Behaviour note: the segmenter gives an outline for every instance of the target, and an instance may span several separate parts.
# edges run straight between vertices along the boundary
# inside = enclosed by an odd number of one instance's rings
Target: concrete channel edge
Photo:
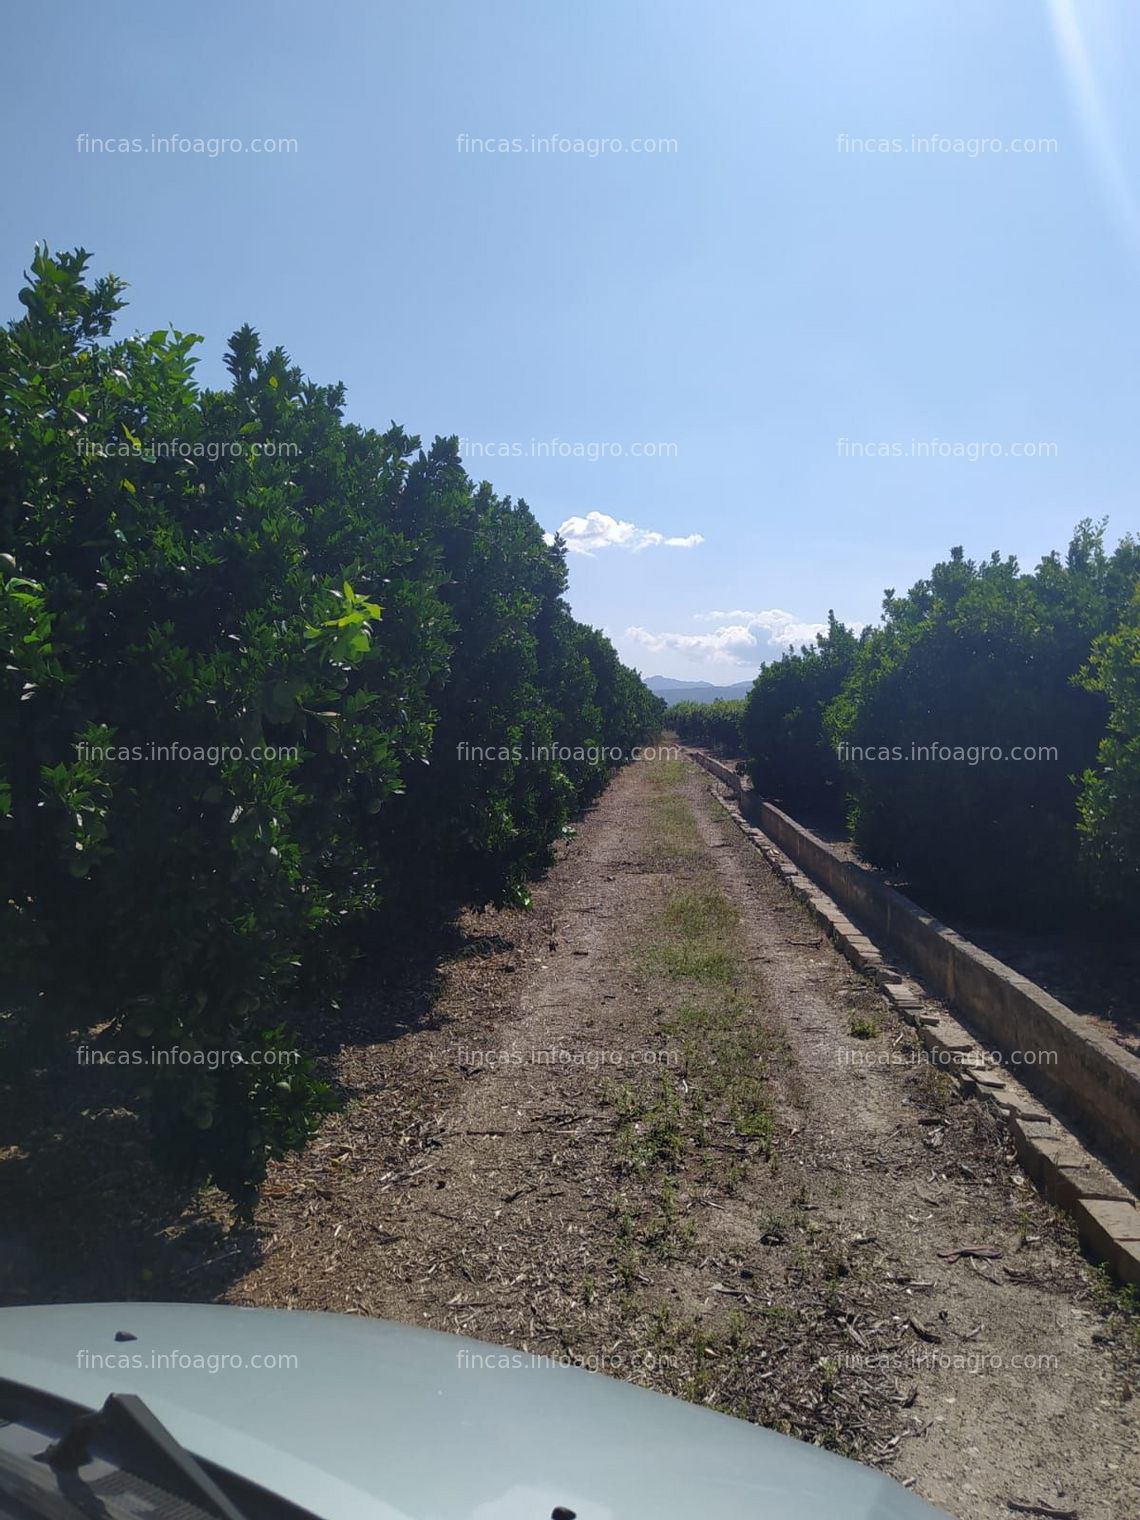
[[[750,796],[748,783],[729,766],[702,751],[690,749],[689,756],[731,792],[731,800],[714,791],[714,797],[798,899],[803,902],[847,960],[872,979],[905,1020],[913,1025],[923,1046],[965,1091],[992,1105],[1006,1118],[1022,1168],[1047,1197],[1073,1217],[1082,1242],[1094,1257],[1107,1263],[1122,1282],[1140,1286],[1140,1205],[1135,1194],[1087,1148],[1044,1100],[1046,1096],[1030,1090],[978,1043],[974,1030],[1001,1043],[986,1018],[987,1006],[971,1000],[971,978],[932,987],[937,1004],[889,963],[873,940],[845,913],[845,904],[836,901],[754,819],[774,812],[824,852],[829,847],[786,815]],[[955,935],[957,941],[1014,982],[1040,995],[1048,1016],[1052,1003],[1067,1016],[1062,1026],[1067,1036],[1080,1017],[1001,963]],[[884,886],[879,889],[892,894],[891,915],[911,911],[929,924],[937,922],[900,894]],[[1067,1091],[1067,1108],[1083,1109],[1089,1097],[1084,1080]],[[1129,1058],[1140,1076],[1140,1063],[1120,1052],[1124,1093],[1130,1094]],[[1101,1145],[1107,1136],[1103,1106],[1091,1127]],[[950,1002],[970,1023],[960,1023],[943,1003]],[[1140,1125],[1140,1104],[1131,1116]],[[844,877],[831,873],[828,885]]]

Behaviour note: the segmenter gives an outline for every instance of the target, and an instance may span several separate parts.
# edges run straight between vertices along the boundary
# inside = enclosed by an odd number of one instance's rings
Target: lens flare
[[[1079,20],[1074,0],[1048,0],[1051,23],[1058,54],[1100,185],[1114,216],[1135,252],[1140,256],[1140,209],[1130,184],[1115,132],[1103,99],[1093,59]]]

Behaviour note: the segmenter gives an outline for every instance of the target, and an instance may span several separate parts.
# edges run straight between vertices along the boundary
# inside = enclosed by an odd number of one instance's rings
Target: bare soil
[[[135,1164],[137,1186],[120,1206],[85,1171],[65,1217],[37,1217],[0,1239],[0,1285],[13,1301],[69,1297],[181,1298],[385,1316],[569,1360],[762,1423],[886,1468],[961,1520],[1012,1516],[1010,1501],[1088,1520],[1124,1520],[1140,1512],[1140,1450],[1134,1394],[1140,1362],[1135,1314],[1080,1253],[1068,1224],[1025,1180],[1001,1122],[921,1061],[911,1030],[838,954],[718,806],[693,766],[643,760],[620,774],[534,892],[534,909],[470,915],[448,957],[424,976],[358,992],[329,1036],[329,1057],[349,1100],[306,1152],[273,1166],[251,1225],[235,1226],[219,1197],[178,1198]],[[16,1194],[59,1174],[50,1113],[36,1140],[9,1153]],[[117,1147],[130,1146],[130,1119],[119,1114]]]

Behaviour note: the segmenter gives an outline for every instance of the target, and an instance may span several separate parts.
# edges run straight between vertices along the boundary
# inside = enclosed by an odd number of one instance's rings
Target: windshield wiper
[[[132,1394],[110,1394],[100,1410],[79,1414],[59,1438],[37,1457],[59,1473],[73,1473],[91,1459],[91,1443],[97,1441],[114,1445],[115,1463],[208,1510],[220,1520],[245,1520],[244,1516],[196,1460],[162,1424],[140,1398]]]

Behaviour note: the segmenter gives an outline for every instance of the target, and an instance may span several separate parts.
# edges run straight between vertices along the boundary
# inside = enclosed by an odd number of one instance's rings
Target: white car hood
[[[186,1448],[330,1520],[548,1520],[557,1506],[587,1520],[948,1520],[943,1514],[871,1468],[754,1426],[581,1369],[532,1364],[528,1353],[364,1317],[213,1306],[141,1303],[0,1309],[0,1375],[94,1408],[113,1392],[137,1393]],[[253,1361],[278,1358],[273,1368]]]

